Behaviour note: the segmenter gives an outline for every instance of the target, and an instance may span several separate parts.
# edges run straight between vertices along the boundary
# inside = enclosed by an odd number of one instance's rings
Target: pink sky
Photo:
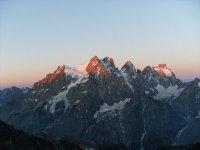
[[[58,65],[65,64],[69,66],[76,66],[89,60],[95,55],[102,57],[109,56],[113,58],[117,66],[122,66],[129,59],[137,68],[143,68],[148,65],[153,66],[159,64],[167,64],[180,79],[187,80],[191,80],[200,75],[200,1],[183,1],[179,0],[175,1],[107,1],[74,1],[40,1],[35,0],[25,1],[12,1],[0,0],[0,88],[14,85],[19,86],[31,85],[49,73],[55,70]]]

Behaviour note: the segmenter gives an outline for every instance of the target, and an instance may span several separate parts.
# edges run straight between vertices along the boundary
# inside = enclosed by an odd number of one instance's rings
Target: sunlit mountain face
[[[50,72],[47,76],[48,80],[42,82],[47,82],[51,80],[50,78],[54,79],[53,78],[56,74],[60,72],[66,67],[73,70],[77,71],[83,74],[90,72],[98,72],[103,75],[109,75],[109,72],[105,69],[106,65],[104,62],[103,58],[100,63],[100,59],[96,56],[97,57],[94,57],[92,62],[88,61],[81,65],[79,65],[75,67],[71,67],[71,65],[69,64],[62,65],[58,66],[60,67],[57,71],[57,73],[55,73],[51,71],[55,68],[54,67],[44,68],[42,68],[42,71],[37,70],[33,70],[32,76],[28,75],[29,71],[23,72],[19,74],[23,74],[23,77],[17,77],[19,76],[12,73],[13,74],[8,74],[8,79],[5,78],[1,79],[0,88],[1,89],[8,88],[14,86],[23,88],[24,87],[32,87],[33,84],[38,81],[43,77],[45,73]],[[195,72],[194,70],[196,69],[188,69],[192,71],[188,72],[184,72],[183,69],[180,72],[180,68],[173,68],[175,67],[170,68],[167,64],[156,64],[149,67],[151,67],[158,73],[161,75],[173,76],[174,72],[178,78],[182,80],[182,82],[187,82],[191,81],[196,77],[200,78],[199,77],[198,73],[193,73]],[[142,67],[137,63],[138,68],[137,69],[143,71],[146,67],[147,66]],[[122,66],[125,65],[118,62],[115,66],[117,68],[122,68],[118,66]],[[111,57],[107,57],[104,59],[112,59]],[[132,63],[133,62],[127,61],[128,64],[128,62]],[[51,74],[55,74],[52,77]],[[89,65],[87,64],[92,63]],[[134,67],[136,67],[135,64]],[[52,69],[48,69],[51,68],[53,68]],[[169,65],[172,66],[174,65]]]
[[[98,149],[107,147],[121,149],[140,149],[155,150],[162,146],[183,145],[192,144],[200,140],[200,79],[196,78],[190,82],[184,82],[177,78],[174,72],[165,64],[159,64],[156,66],[146,66],[143,70],[137,69],[131,61],[127,61],[120,69],[116,67],[114,61],[111,57],[106,57],[101,59],[97,56],[93,56],[86,64],[76,67],[71,67],[67,65],[62,65],[34,84],[30,89],[26,88],[21,89],[17,87],[0,91],[0,95],[3,100],[0,107],[0,119],[5,122],[36,136],[51,139],[60,139],[64,137],[78,141],[79,146],[86,148]]]
[[[172,72],[171,69],[166,66],[166,64],[160,64],[156,67],[153,67],[155,71],[156,70],[159,74],[163,75],[172,76]]]

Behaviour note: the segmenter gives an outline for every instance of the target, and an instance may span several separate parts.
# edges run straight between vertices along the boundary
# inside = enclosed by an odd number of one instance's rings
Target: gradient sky
[[[71,66],[76,66],[84,63],[96,54],[100,57],[109,56],[114,59],[116,66],[121,67],[126,60],[131,60],[136,67],[141,69],[148,65],[156,65],[160,63],[166,63],[175,73],[180,78],[184,80],[191,80],[196,77],[200,77],[200,1],[183,0],[174,1],[170,0],[166,1],[135,1],[111,0],[95,1],[89,0],[81,1],[77,0],[73,1],[66,1],[62,0],[58,1],[16,0],[0,0],[0,88],[8,87],[12,85],[19,86],[29,86],[38,80],[44,77],[46,74],[55,70],[58,65],[65,64]]]

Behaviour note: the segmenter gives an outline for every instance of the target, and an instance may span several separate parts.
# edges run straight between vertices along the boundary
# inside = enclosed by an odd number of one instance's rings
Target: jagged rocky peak
[[[145,75],[150,75],[155,74],[155,73],[154,69],[150,66],[145,67],[142,71],[142,74]]]
[[[86,72],[100,75],[109,76],[110,76],[110,73],[107,69],[103,64],[101,60],[96,56],[94,56],[90,61],[87,66],[86,68]]]
[[[58,66],[56,70],[52,73],[47,74],[46,77],[39,81],[35,83],[34,82],[33,88],[34,88],[45,85],[45,84],[49,84],[50,83],[55,79],[62,74],[66,73],[65,72],[65,70],[66,66],[64,65],[60,65],[62,66]]]
[[[174,74],[170,68],[168,68],[166,64],[160,64],[157,66],[152,68],[155,70],[155,71],[161,75],[171,76],[175,75]]]
[[[136,68],[134,66],[131,61],[128,61],[123,65],[122,69],[130,69],[136,71]]]
[[[105,65],[109,65],[110,67],[115,68],[114,62],[112,58],[110,57],[106,57],[102,59],[102,63]]]
[[[110,57],[106,57],[102,59],[101,62],[103,65],[111,74],[115,72],[117,69],[115,66],[113,59]]]
[[[130,76],[135,77],[137,74],[136,68],[134,66],[131,61],[127,61],[122,67],[120,71],[123,76],[124,73],[128,73],[128,75],[132,75]]]
[[[62,66],[58,66],[55,72],[58,73],[59,73],[62,72],[60,73],[64,72],[64,71],[66,67],[65,65],[60,65]]]
[[[194,80],[195,82],[199,82],[200,80],[200,78],[196,77]]]
[[[194,82],[195,85],[199,88],[200,88],[200,79],[199,78],[195,78],[193,82]]]
[[[145,67],[142,72],[144,76],[145,75],[159,75],[161,77],[165,76],[166,77],[171,77],[175,78],[175,75],[169,67],[168,68],[166,64],[160,64],[157,66],[152,66],[154,67],[149,66]]]

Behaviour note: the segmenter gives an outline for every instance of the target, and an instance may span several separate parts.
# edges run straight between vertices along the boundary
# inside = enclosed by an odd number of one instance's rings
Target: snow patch
[[[200,87],[200,82],[198,82],[198,87]]]
[[[184,89],[185,88],[178,88],[178,87],[177,85],[173,86],[168,86],[170,87],[166,88],[165,87],[161,85],[157,85],[157,87],[155,88],[158,92],[159,93],[155,96],[153,97],[156,99],[164,99],[173,98],[173,99],[177,98]]]
[[[33,95],[36,91],[34,91],[36,90],[32,91]]]
[[[70,67],[66,66],[65,68],[65,72],[66,76],[70,75],[72,78],[81,77],[88,75],[87,74],[83,68],[74,67]]]
[[[145,108],[143,107],[142,111],[142,115],[144,124],[143,131],[140,142],[141,150],[144,150],[143,143],[145,137],[147,132],[146,129],[146,122],[144,118],[144,112]]]
[[[163,71],[166,76],[172,76],[172,72],[168,69],[164,69]]]
[[[196,94],[196,100],[200,99],[200,93],[198,91]],[[198,103],[198,102],[197,101],[197,103]]]
[[[57,95],[53,97],[53,98],[50,102],[50,107],[49,111],[52,113],[56,112],[55,111],[56,104],[59,102],[64,101],[65,105],[65,110],[69,107],[70,103],[67,98],[67,95],[70,89],[73,87],[77,86],[79,84],[83,84],[87,82],[88,80],[87,75],[80,73],[80,74],[76,72],[72,69],[71,68],[67,70],[66,71],[67,75],[71,75],[71,77],[76,81],[72,81],[67,87],[67,89],[62,92],[61,92]]]
[[[149,94],[149,91],[145,91],[145,94]]]
[[[89,62],[84,63],[86,64],[80,65],[77,67],[76,66],[76,70],[78,70],[84,74],[88,74],[87,73],[86,69],[89,63]]]
[[[45,93],[50,89],[45,89],[44,93]]]
[[[58,102],[64,101],[65,105],[65,109],[67,109],[69,105],[69,100],[68,102],[66,95],[67,97],[68,90],[64,90],[66,91],[61,92],[57,95],[53,97],[53,98],[50,102],[50,106],[49,110],[52,114],[53,113],[55,112],[55,108]]]
[[[82,94],[87,94],[87,91],[83,91],[83,92],[80,93]]]
[[[48,108],[47,104],[46,106],[45,104],[44,109],[47,110]]]
[[[143,146],[143,142],[146,135],[146,129],[144,127],[144,132],[142,134],[140,144],[141,146],[141,150],[144,150]]]
[[[126,98],[124,101],[120,101],[117,103],[115,103],[112,105],[111,106],[105,103],[101,106],[100,105],[100,109],[99,110],[95,112],[94,116],[95,120],[100,114],[110,111],[118,110],[118,111],[122,110],[127,102],[130,102],[130,98]]]
[[[81,101],[79,100],[78,100],[74,103],[77,104]]]
[[[179,130],[178,134],[177,134],[175,139],[178,139],[185,130],[187,129],[188,125],[188,123],[186,126]],[[174,143],[175,145],[177,144],[175,143]]]
[[[173,74],[171,70],[172,69],[170,69],[165,65],[167,64],[160,64],[156,67],[153,67],[154,70],[160,74],[165,74],[166,76],[170,76],[170,78]]]

